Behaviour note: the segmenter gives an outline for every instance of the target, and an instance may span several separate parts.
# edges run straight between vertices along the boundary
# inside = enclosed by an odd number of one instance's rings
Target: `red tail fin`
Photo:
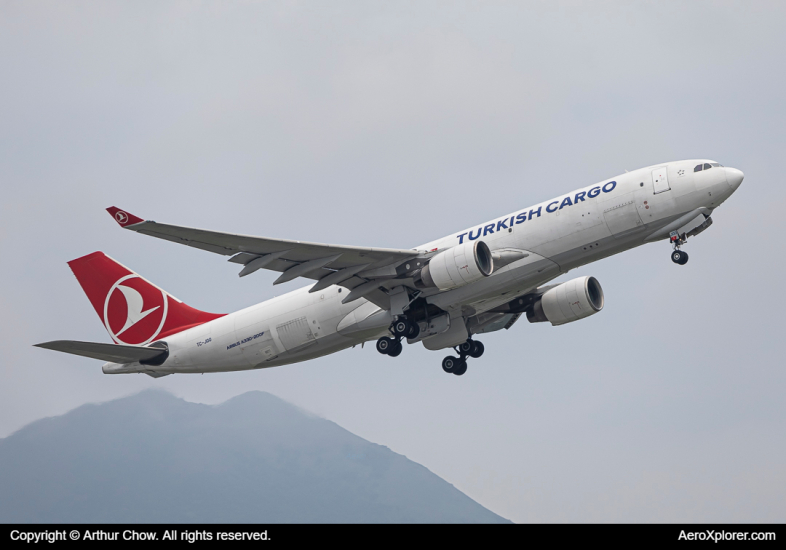
[[[86,256],[67,262],[114,341],[122,344],[143,345],[217,318],[224,315],[203,312],[186,305],[101,252],[95,252]]]

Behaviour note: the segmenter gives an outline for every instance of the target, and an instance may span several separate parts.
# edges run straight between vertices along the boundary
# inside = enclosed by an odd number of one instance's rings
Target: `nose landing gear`
[[[671,258],[673,262],[677,264],[682,265],[686,264],[688,260],[688,255],[686,252],[676,249],[671,253]]]
[[[674,248],[671,254],[671,258],[673,262],[679,265],[685,265],[688,261],[688,254],[685,252],[680,250],[680,248],[686,241],[686,239],[682,237],[674,230],[670,235],[670,241],[673,245]]]

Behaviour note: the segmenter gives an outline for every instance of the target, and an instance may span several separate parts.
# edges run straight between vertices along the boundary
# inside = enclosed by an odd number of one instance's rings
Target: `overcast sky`
[[[783,286],[786,195],[782,173],[786,129],[786,5],[782,2],[300,2],[48,2],[0,0],[0,284],[0,438],[36,419],[157,386],[192,401],[216,403],[251,389],[266,390],[421,463],[497,513],[515,521],[786,521],[786,376],[782,351],[786,302]],[[607,305],[599,315],[561,327],[520,321],[509,330],[482,336],[487,352],[461,377],[445,375],[439,365],[444,354],[409,345],[398,359],[380,356],[371,345],[301,364],[253,372],[171,376],[157,380],[141,375],[102,375],[101,362],[33,348],[31,344],[55,339],[110,340],[65,262],[99,249],[196,308],[230,312],[298,287],[302,281],[272,287],[276,274],[260,271],[241,280],[226,258],[121,230],[103,209],[114,204],[146,219],[240,233],[355,245],[407,248],[629,170],[665,161],[704,156],[745,171],[740,190],[715,213],[713,227],[688,243],[689,265],[672,264],[667,243],[651,244],[576,270],[569,276],[594,275],[603,285]]]

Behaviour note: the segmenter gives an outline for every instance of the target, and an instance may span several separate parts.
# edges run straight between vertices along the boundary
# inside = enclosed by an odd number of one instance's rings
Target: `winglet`
[[[113,206],[106,209],[114,218],[118,223],[121,227],[125,227],[137,224],[143,222],[144,220],[125,211],[121,210]]]

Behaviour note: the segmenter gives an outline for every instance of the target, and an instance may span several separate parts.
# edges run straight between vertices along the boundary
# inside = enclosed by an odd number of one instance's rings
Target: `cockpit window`
[[[694,172],[698,172],[703,170],[707,170],[713,167],[722,167],[724,166],[720,164],[715,162],[713,163],[707,163],[696,165],[694,169]]]

